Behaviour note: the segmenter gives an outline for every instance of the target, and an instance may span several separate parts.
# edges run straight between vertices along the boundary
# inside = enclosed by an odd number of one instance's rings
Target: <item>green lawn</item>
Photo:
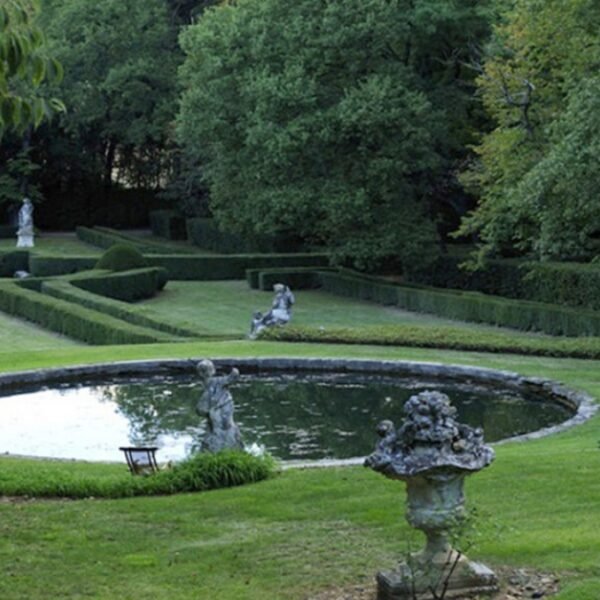
[[[265,312],[269,309],[273,298],[273,293],[251,289],[245,281],[217,281],[211,282],[183,281],[170,281],[162,292],[155,297],[135,304],[145,313],[159,316],[165,320],[183,326],[200,325],[212,334],[231,334],[246,335],[249,330],[252,313],[257,310]],[[374,303],[346,298],[315,290],[300,290],[295,293],[296,299],[291,324],[299,326],[328,327],[357,327],[369,325],[404,324],[416,324],[438,327],[450,325],[483,334],[501,331],[512,332],[515,336],[532,337],[548,337],[489,326],[456,321],[379,305]]]
[[[52,255],[74,255],[78,256],[99,255],[104,251],[89,244],[80,241],[75,234],[63,233],[56,234],[50,233],[42,233],[34,238],[35,247],[27,250],[34,253],[42,253]],[[16,239],[0,239],[0,250],[9,250],[16,249]]]
[[[204,493],[130,500],[28,501],[0,503],[0,569],[0,597],[11,600],[23,598],[190,599],[307,599],[339,582],[350,585],[369,580],[377,569],[389,567],[405,552],[407,535],[417,544],[419,536],[409,532],[403,518],[403,486],[361,468],[288,471],[271,481],[240,488]],[[600,449],[600,416],[587,424],[561,435],[534,442],[499,447],[496,463],[468,483],[468,499],[486,515],[481,521],[481,529],[491,537],[471,553],[492,565],[528,566],[561,572],[563,578],[560,600],[597,600],[600,587],[600,535],[595,526],[600,520]],[[600,366],[598,362],[395,348],[354,347],[237,341],[229,342],[69,349],[0,354],[0,370],[107,360],[156,357],[243,356],[355,356],[440,361],[508,369],[531,375],[550,376],[600,397]],[[120,466],[73,464],[81,473],[112,471]],[[500,537],[491,534],[499,526]]]
[[[0,499],[0,599],[13,600],[82,599],[181,600],[276,600],[312,598],[324,590],[369,582],[378,569],[391,567],[405,553],[407,540],[420,544],[419,534],[410,531],[403,518],[404,486],[361,468],[285,471],[273,480],[240,488],[174,496],[122,500]],[[499,447],[494,465],[468,482],[468,500],[481,511],[480,529],[488,538],[470,553],[494,567],[508,565],[558,571],[563,581],[558,600],[598,600],[600,596],[600,533],[596,527],[600,519],[600,415],[583,426],[543,440]],[[80,345],[0,314],[0,371],[133,359],[270,356],[374,358],[442,362],[504,369],[556,379],[600,398],[600,361],[564,359],[415,348],[269,342],[252,342],[244,339],[253,310],[268,310],[273,294],[251,290],[244,281],[225,282],[170,282],[162,295],[137,305],[140,311],[153,313],[178,324],[196,323],[215,333],[240,335],[233,341],[97,347]],[[325,327],[414,323],[433,328],[450,324],[484,336],[498,328],[460,323],[311,291],[298,291],[293,324]],[[126,468],[122,465],[47,462],[1,457],[0,474],[16,469],[38,471],[42,477],[56,477],[65,468],[75,476],[109,477]],[[100,252],[70,236],[38,237],[36,251],[83,254]],[[13,240],[2,240],[0,248],[14,247]]]

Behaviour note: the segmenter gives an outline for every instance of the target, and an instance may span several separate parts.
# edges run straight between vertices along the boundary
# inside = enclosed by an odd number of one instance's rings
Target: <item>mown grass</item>
[[[248,333],[253,311],[260,310],[265,313],[270,307],[274,293],[251,289],[245,281],[212,281],[204,282],[170,281],[162,292],[155,297],[135,304],[138,309],[155,315],[181,326],[189,326],[194,323],[216,334],[233,334],[244,335]],[[418,325],[432,328],[453,327],[482,334],[493,333],[504,330],[491,326],[465,323],[383,306],[370,302],[351,299],[315,290],[301,290],[296,292],[296,303],[293,308],[292,324],[299,327],[328,328],[357,328],[388,325]],[[518,336],[526,337],[528,334],[505,329]]]
[[[418,546],[421,534],[410,531],[403,518],[404,487],[364,468],[286,471],[274,479],[237,488],[174,495],[107,500],[91,499],[93,488],[82,488],[83,500],[0,499],[0,598],[7,600],[77,598],[151,600],[170,599],[269,600],[310,598],[324,589],[369,581],[378,569],[391,567],[405,553],[407,540]],[[470,554],[492,565],[523,566],[560,572],[563,580],[558,600],[598,600],[600,596],[600,533],[596,525],[600,520],[600,419],[599,415],[582,427],[539,441],[498,447],[496,463],[467,482],[467,499],[483,513],[479,526],[489,538]],[[243,340],[124,346],[72,346],[70,342],[41,334],[38,329],[7,319],[13,338],[0,326],[0,368],[1,372],[66,365],[133,359],[274,356],[399,359],[477,365],[556,379],[600,398],[600,361],[522,355],[394,346],[294,343]],[[250,291],[244,282],[170,282],[163,296],[139,306],[176,322],[202,323],[220,333],[246,334],[252,310],[269,308],[271,293]],[[299,292],[293,323],[314,328],[403,325],[425,327],[431,334],[449,324],[482,341],[502,331],[491,327],[459,324],[315,292]],[[102,490],[115,480],[131,482],[124,466],[71,462],[50,462],[0,457],[0,477],[41,482],[65,472],[69,480],[91,482]],[[516,339],[543,339],[539,336],[508,333]]]
[[[403,517],[404,486],[362,468],[286,471],[276,479],[233,489],[164,497],[113,500],[33,501],[0,504],[0,597],[11,600],[19,598],[194,599],[306,599],[329,587],[368,581],[378,569],[392,566],[405,551],[407,538],[420,544],[420,535],[409,531]],[[490,564],[524,566],[561,572],[564,581],[559,600],[598,600],[600,587],[600,536],[595,525],[600,520],[600,449],[600,416],[590,422],[563,434],[534,442],[497,447],[497,459],[489,469],[472,477],[467,486],[468,500],[482,511],[481,529],[491,537],[471,553]],[[233,342],[102,348],[64,349],[50,355],[41,351],[15,354],[0,353],[0,369],[33,367],[40,364],[68,364],[100,360],[146,358],[153,356],[353,356],[442,361],[517,370],[524,374],[551,377],[600,397],[599,362],[388,347],[293,344],[239,341]],[[98,473],[107,466],[75,463],[69,466],[80,473]],[[8,459],[0,460],[1,470]]]
[[[69,234],[63,233],[59,234],[41,233],[34,238],[35,246],[28,250],[33,253],[54,255],[61,256],[70,254],[79,256],[88,255],[96,255],[100,256],[102,250],[94,246],[80,241],[75,234]],[[0,239],[0,250],[11,250],[15,249],[16,243],[16,239]]]

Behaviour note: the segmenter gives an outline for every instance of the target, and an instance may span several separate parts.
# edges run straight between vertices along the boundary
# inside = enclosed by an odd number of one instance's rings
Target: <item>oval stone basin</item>
[[[376,443],[375,425],[381,420],[390,419],[399,425],[403,417],[402,408],[408,397],[421,391],[434,389],[446,393],[458,410],[458,421],[483,428],[486,442],[493,442],[561,423],[573,415],[573,411],[558,403],[540,400],[538,395],[492,385],[380,374],[341,373],[274,373],[243,375],[231,389],[236,406],[235,418],[247,445],[255,443],[262,445],[277,458],[285,460],[341,459],[367,455]],[[178,460],[197,450],[203,431],[203,421],[194,410],[201,393],[201,386],[196,375],[167,375],[151,377],[103,378],[102,382],[54,383],[51,387],[30,385],[0,396],[0,452],[14,454],[58,458],[73,458],[94,461],[120,461],[119,445],[156,445],[158,461]]]

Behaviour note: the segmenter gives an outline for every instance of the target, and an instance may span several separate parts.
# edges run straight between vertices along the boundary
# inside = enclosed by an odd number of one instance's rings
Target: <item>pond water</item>
[[[472,384],[462,384],[374,375],[264,375],[243,376],[231,389],[236,407],[235,417],[247,445],[256,442],[281,460],[299,459],[346,458],[366,455],[371,452],[377,440],[374,427],[380,420],[391,419],[399,426],[403,417],[402,408],[408,397],[426,389],[435,389],[446,393],[457,408],[459,421],[484,428],[485,440],[491,442],[559,423],[572,416],[571,411],[559,405],[510,391]],[[203,432],[203,420],[195,414],[195,406],[202,392],[197,378],[177,376],[112,380],[107,383],[59,384],[51,388],[25,389],[20,393],[0,396],[0,452],[58,458],[74,458],[95,461],[122,461],[119,445],[157,445],[160,449],[157,453],[158,461],[179,460],[197,449]]]

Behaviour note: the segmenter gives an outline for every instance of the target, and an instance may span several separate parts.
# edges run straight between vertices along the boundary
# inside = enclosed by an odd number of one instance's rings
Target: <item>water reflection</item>
[[[232,389],[236,406],[235,417],[247,444],[258,442],[280,459],[344,458],[369,454],[375,441],[374,427],[381,419],[392,419],[399,425],[402,418],[402,406],[409,396],[425,389],[437,389],[448,394],[457,408],[460,422],[484,428],[486,441],[494,441],[561,422],[571,416],[567,409],[550,403],[544,403],[507,391],[475,386],[373,376],[366,378],[355,375],[275,375],[260,377],[243,377]],[[188,377],[161,377],[150,379],[137,379],[100,385],[64,386],[0,398],[0,451],[45,456],[80,458],[90,460],[121,460],[117,448],[121,445],[158,445],[161,449],[158,454],[160,460],[177,460],[197,449],[203,432],[202,421],[194,411],[201,392],[198,380]]]

